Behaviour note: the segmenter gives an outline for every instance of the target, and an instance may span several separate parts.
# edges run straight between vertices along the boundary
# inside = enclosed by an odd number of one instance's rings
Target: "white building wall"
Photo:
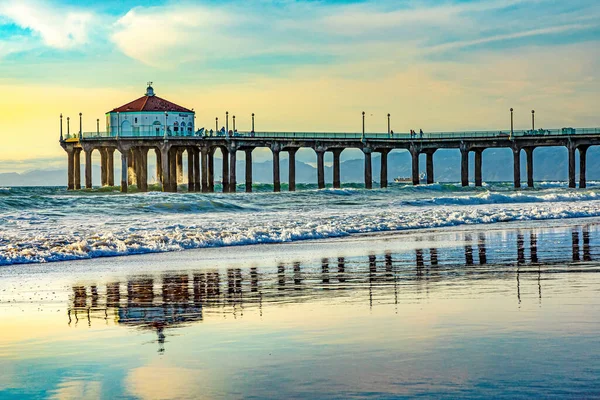
[[[187,136],[195,134],[195,128],[194,113],[187,113],[169,112],[167,117],[163,112],[109,112],[107,115],[107,131],[113,136],[164,136],[165,133],[164,128],[166,123],[167,127],[167,136]],[[185,128],[181,131],[182,123]],[[126,129],[122,129],[125,122]],[[132,127],[128,129],[128,124]]]

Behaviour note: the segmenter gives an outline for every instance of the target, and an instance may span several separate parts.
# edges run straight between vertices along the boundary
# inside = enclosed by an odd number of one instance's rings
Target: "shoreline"
[[[96,275],[100,273],[133,273],[184,270],[192,268],[215,267],[215,262],[246,267],[254,263],[274,265],[280,262],[299,259],[305,262],[315,262],[322,258],[321,253],[325,252],[332,257],[343,256],[360,256],[372,252],[381,253],[387,251],[408,251],[427,246],[434,242],[436,247],[457,247],[457,235],[503,232],[514,232],[524,229],[530,230],[561,229],[589,224],[594,225],[600,224],[600,217],[582,217],[555,219],[497,222],[488,224],[456,225],[444,227],[356,233],[344,236],[271,243],[264,243],[197,248],[174,251],[153,252],[125,255],[105,256],[73,260],[33,263],[13,264],[0,266],[0,279],[18,275],[57,274],[71,274],[76,273]],[[447,241],[439,238],[444,236],[448,236]],[[168,267],[175,262],[178,267]],[[319,255],[310,256],[311,252]]]

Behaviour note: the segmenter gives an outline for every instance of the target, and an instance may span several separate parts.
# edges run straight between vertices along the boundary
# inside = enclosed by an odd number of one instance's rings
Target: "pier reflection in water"
[[[591,262],[600,255],[592,253],[591,236],[599,231],[586,225],[572,229],[569,235],[551,230],[545,233],[532,230],[503,233],[503,237],[490,237],[499,233],[457,233],[455,238],[459,246],[431,247],[436,241],[434,236],[419,238],[417,244],[423,243],[424,247],[400,253],[387,252],[360,257],[325,257],[317,264],[302,265],[300,261],[279,264],[275,267],[218,268],[143,276],[133,276],[122,282],[108,282],[104,284],[73,285],[67,316],[70,325],[85,323],[91,326],[94,320],[112,320],[120,326],[156,331],[160,352],[164,351],[165,340],[168,330],[203,321],[206,315],[230,315],[236,318],[243,317],[244,310],[258,309],[260,315],[271,305],[284,305],[288,303],[301,303],[331,298],[337,301],[368,302],[369,307],[385,304],[398,304],[399,291],[407,298],[418,300],[433,291],[449,287],[465,285],[472,280],[516,280],[515,297],[520,305],[522,301],[521,288],[523,276],[536,276],[538,302],[541,302],[543,281],[560,272],[598,272],[597,265]],[[570,236],[570,243],[564,240]]]

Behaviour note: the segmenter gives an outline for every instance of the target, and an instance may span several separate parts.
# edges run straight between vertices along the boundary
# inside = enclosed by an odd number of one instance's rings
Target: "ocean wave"
[[[401,201],[401,204],[415,206],[428,206],[435,205],[439,206],[452,205],[476,205],[497,204],[520,203],[533,203],[540,202],[544,203],[551,202],[578,201],[593,201],[600,200],[600,196],[595,192],[584,192],[541,193],[533,194],[526,192],[516,192],[508,194],[500,193],[486,192],[474,195],[447,197],[437,197],[418,199],[409,199]]]
[[[157,213],[153,218],[142,219],[138,215],[127,218],[117,217],[89,220],[74,217],[61,219],[59,223],[46,221],[40,225],[38,221],[16,220],[15,225],[0,231],[0,265],[47,262],[203,248],[286,242],[337,237],[360,233],[418,229],[514,221],[543,220],[586,217],[600,217],[600,209],[597,202],[574,203],[570,201],[545,203],[501,205],[485,205],[465,207],[457,205],[441,207],[383,206],[350,210],[314,210],[304,213],[288,211],[284,212],[259,212],[220,214],[187,214],[183,217],[179,215]]]

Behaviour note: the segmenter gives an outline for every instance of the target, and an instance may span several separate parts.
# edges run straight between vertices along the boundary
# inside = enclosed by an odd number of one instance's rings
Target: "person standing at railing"
[[[420,129],[420,139],[423,139],[423,131],[424,130]]]

